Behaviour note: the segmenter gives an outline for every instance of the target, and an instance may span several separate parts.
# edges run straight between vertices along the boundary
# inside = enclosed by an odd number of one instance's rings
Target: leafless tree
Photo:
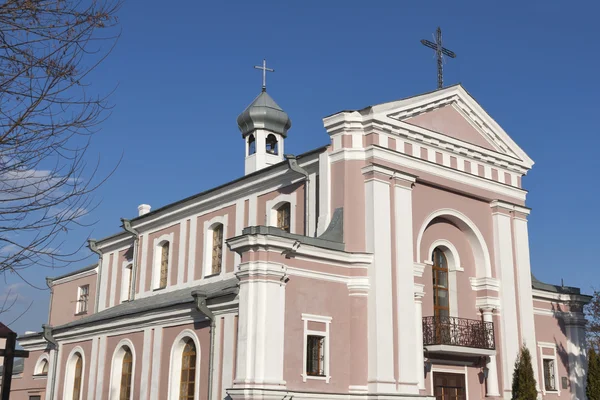
[[[91,93],[90,75],[111,51],[118,37],[118,23],[116,15],[120,5],[120,0],[4,0],[0,7],[0,273],[12,272],[21,275],[19,271],[33,265],[45,267],[63,267],[78,258],[79,249],[64,249],[65,234],[84,222],[80,219],[96,205],[91,194],[103,180],[98,174],[98,163],[88,165],[86,155],[91,138],[110,111],[106,94]],[[82,247],[86,237],[80,239]]]
[[[587,336],[588,346],[594,347],[596,351],[600,351],[600,291],[594,289],[593,297],[590,303],[585,307],[585,311],[587,322]]]

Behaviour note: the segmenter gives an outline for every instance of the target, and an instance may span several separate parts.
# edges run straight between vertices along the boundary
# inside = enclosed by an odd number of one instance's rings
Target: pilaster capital
[[[349,292],[349,296],[364,296],[364,297],[368,296],[368,292],[370,287],[369,278],[367,277],[362,277],[351,277],[348,282],[347,285]]]
[[[424,289],[425,285],[416,283],[414,283],[414,298],[415,302],[421,302],[426,293],[425,293]]]
[[[416,176],[381,165],[372,163],[361,170],[365,179],[377,179],[383,181],[391,181],[395,186],[404,187],[410,190],[416,181]]]
[[[526,207],[507,202],[500,200],[495,200],[489,203],[493,214],[498,214],[510,216],[512,215],[515,219],[519,219],[526,220],[532,209]]]
[[[250,281],[269,281],[283,284],[287,283],[288,278],[286,266],[282,264],[262,261],[251,261],[247,262],[241,263],[238,270],[235,275],[240,280],[240,284],[246,283]]]
[[[500,303],[500,298],[496,297],[486,296],[476,297],[476,308],[481,311],[485,315],[486,313],[490,314],[500,309],[501,301]]]

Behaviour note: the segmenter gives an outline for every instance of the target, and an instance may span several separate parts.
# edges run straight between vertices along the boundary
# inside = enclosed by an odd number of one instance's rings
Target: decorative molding
[[[330,325],[333,317],[302,313],[301,316],[303,322],[304,330],[303,340],[304,344],[303,351],[302,375],[303,382],[310,380],[321,380],[328,384],[331,378],[330,363]],[[306,373],[307,357],[307,340],[309,335],[316,335],[324,337],[324,345],[323,364],[324,376],[311,376]],[[308,329],[308,322],[317,322],[325,324],[325,331],[316,331]]]
[[[500,291],[500,280],[495,278],[489,277],[471,277],[469,278],[471,285],[473,291],[487,290],[492,291]]]
[[[413,275],[416,277],[422,277],[424,273],[427,263],[421,263],[415,262],[417,263],[414,263],[413,271]]]

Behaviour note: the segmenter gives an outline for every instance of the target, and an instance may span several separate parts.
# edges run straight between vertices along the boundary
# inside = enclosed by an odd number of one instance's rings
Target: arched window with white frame
[[[164,234],[154,240],[153,248],[154,247],[152,271],[152,289],[155,290],[165,289],[169,284],[169,275],[172,269],[173,245],[174,236],[173,232],[168,234]]]
[[[131,260],[124,262],[124,265],[122,274],[121,291],[121,302],[127,301],[131,301],[132,286],[133,268],[133,264]]]
[[[289,233],[297,233],[295,217],[297,202],[297,197],[296,193],[292,193],[288,194],[281,194],[266,203],[267,217],[266,225],[277,227]]]
[[[429,246],[429,253],[432,257],[430,262],[432,267],[432,271],[436,271],[440,275],[434,283],[446,285],[446,288],[438,287],[438,292],[443,297],[439,298],[434,296],[434,301],[439,300],[439,306],[447,302],[447,316],[454,317],[459,317],[458,306],[458,278],[457,274],[464,271],[461,265],[460,257],[457,248],[449,241],[445,239],[437,239]],[[447,295],[447,299],[444,299],[443,295]],[[442,266],[442,270],[437,268]],[[446,282],[441,281],[445,278]],[[445,289],[447,292],[443,293]],[[439,307],[437,310],[441,310]]]
[[[228,215],[226,214],[221,216],[216,216],[209,220],[204,222],[204,240],[203,263],[203,277],[210,277],[220,275],[223,271],[226,265],[226,260],[227,252],[225,246],[225,240],[227,236]]]
[[[129,340],[125,339],[118,344],[113,356],[111,371],[109,400],[133,400],[133,377],[135,366],[135,357],[133,344]]]
[[[256,153],[256,145],[255,136],[252,134],[251,133],[248,137],[248,156]]]
[[[49,361],[48,356],[47,354],[43,354],[37,361],[35,366],[34,369],[34,376],[42,377],[48,375]]]
[[[84,373],[85,363],[83,350],[79,347],[77,347],[72,350],[67,359],[64,389],[63,388],[64,394],[63,399],[68,400],[84,400],[83,392]]]
[[[266,138],[266,150],[267,154],[278,155],[278,142],[277,137],[273,134],[269,134]]]
[[[169,391],[169,400],[195,400],[199,399],[200,387],[199,389],[200,367],[200,350],[198,338],[194,332],[190,330],[185,330],[178,335],[173,344],[171,352],[170,366]]]

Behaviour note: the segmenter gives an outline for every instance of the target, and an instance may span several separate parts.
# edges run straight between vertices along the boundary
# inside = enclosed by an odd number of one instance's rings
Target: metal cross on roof
[[[273,72],[276,70],[269,68],[267,68],[265,59],[263,59],[263,63],[262,66],[254,66],[255,69],[259,69],[262,70],[263,77],[262,86],[262,91],[266,91],[266,72]]]
[[[427,40],[421,40],[421,43],[426,46],[435,50],[437,58],[438,78],[438,89],[443,88],[443,54],[451,58],[455,58],[457,54],[443,47],[442,42],[442,34],[441,29],[442,28],[438,27],[436,32],[435,43]]]

